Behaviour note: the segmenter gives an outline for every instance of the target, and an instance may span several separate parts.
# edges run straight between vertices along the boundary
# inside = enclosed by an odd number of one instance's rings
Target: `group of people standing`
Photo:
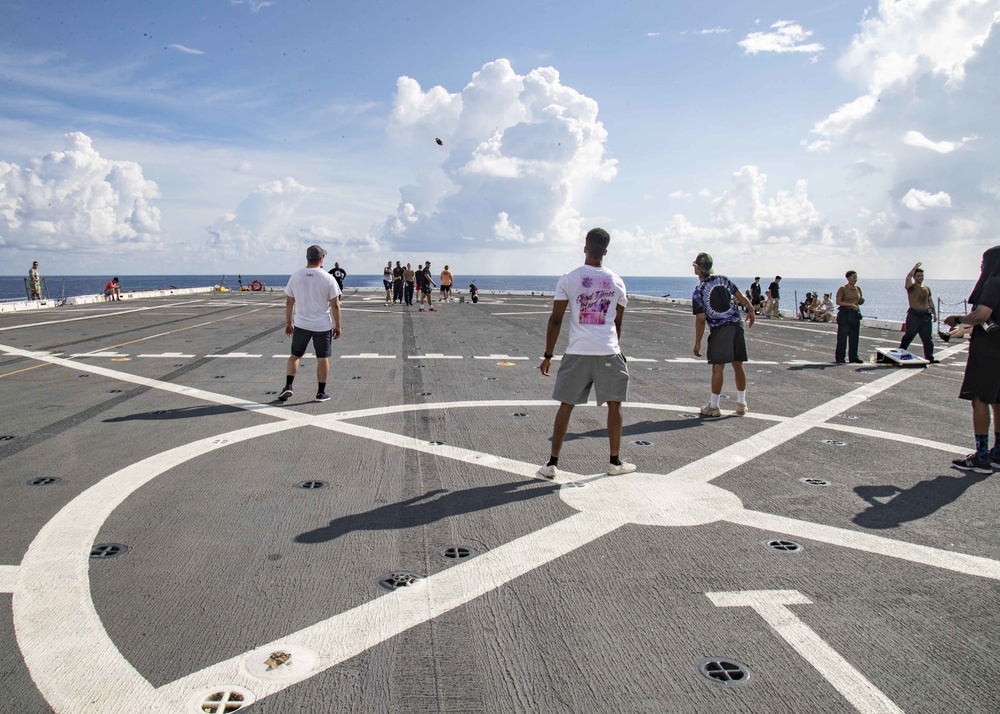
[[[397,304],[412,306],[415,291],[418,297],[419,311],[434,311],[432,288],[438,287],[438,283],[434,281],[431,270],[431,262],[426,260],[422,268],[419,264],[415,271],[409,262],[404,268],[397,259],[394,268],[390,259],[383,270],[383,284],[386,291],[385,298],[385,307]],[[446,264],[440,274],[440,301],[450,301],[454,276]]]
[[[586,403],[593,388],[598,405],[608,404],[609,476],[635,472],[637,466],[621,459],[622,404],[627,398],[630,375],[619,343],[627,297],[624,280],[602,264],[610,242],[610,234],[598,227],[587,233],[584,246],[585,264],[561,277],[558,282],[547,327],[541,373],[548,378],[557,342],[567,311],[570,317],[569,340],[554,383],[553,398],[560,403],[553,426],[550,457],[537,473],[545,479],[555,479],[560,455],[574,406]],[[972,330],[968,361],[959,397],[972,402],[976,452],[952,462],[956,468],[987,474],[1000,467],[1000,245],[984,252],[980,276],[969,299],[974,309],[967,315],[951,315],[943,321],[950,327],[969,326]],[[707,360],[712,366],[710,401],[700,409],[704,417],[719,417],[725,364],[732,364],[737,388],[736,415],[748,414],[744,362],[749,360],[740,307],[746,311],[748,328],[754,325],[756,313],[752,299],[746,297],[728,277],[714,274],[713,256],[699,252],[692,264],[699,281],[692,295],[692,309],[695,319],[694,355],[700,358],[705,329],[709,330]],[[325,401],[331,398],[326,392],[332,340],[340,338],[342,279],[321,269],[326,250],[315,244],[307,249],[307,266],[293,274],[286,285],[286,335],[293,339],[286,371],[286,382],[277,399],[285,401],[291,397],[300,360],[311,341],[316,352],[318,389],[314,400]],[[836,362],[861,363],[858,348],[863,298],[856,271],[850,270],[836,295],[838,315]],[[930,289],[923,284],[923,271],[918,262],[906,277],[905,284],[910,304],[902,347],[920,334],[929,360],[934,362],[930,328],[934,315]],[[402,302],[412,305],[412,293],[407,300],[406,282],[419,284],[424,295],[434,283],[428,261],[421,270],[401,269]],[[386,267],[386,305],[398,301],[391,261]],[[991,410],[994,427],[994,446],[988,448]]]

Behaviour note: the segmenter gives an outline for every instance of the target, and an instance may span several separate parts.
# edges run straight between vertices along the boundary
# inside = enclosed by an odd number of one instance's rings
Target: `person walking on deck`
[[[329,359],[332,349],[332,341],[341,337],[341,316],[340,299],[341,291],[334,277],[321,268],[326,251],[318,245],[312,245],[306,250],[307,266],[292,274],[284,290],[286,297],[285,313],[286,317],[285,334],[292,338],[291,352],[286,369],[286,382],[277,399],[285,403],[293,394],[293,382],[297,374],[300,360],[312,341],[316,356],[318,385],[315,401],[322,402],[331,399],[325,390],[329,375]]]
[[[738,306],[742,305],[747,311],[748,326],[752,326],[756,318],[752,304],[728,278],[722,275],[713,275],[713,258],[707,253],[699,253],[692,264],[700,281],[693,294],[692,309],[695,316],[695,341],[693,353],[697,357],[701,357],[701,344],[706,324],[710,330],[708,341],[707,360],[712,366],[710,403],[701,408],[701,415],[708,417],[721,417],[719,405],[724,378],[724,368],[726,364],[732,364],[737,392],[736,414],[742,416],[748,412],[746,397],[746,377],[743,364],[748,358],[743,325]]]
[[[570,309],[569,340],[558,371],[552,397],[560,402],[552,432],[550,460],[538,470],[538,475],[548,479],[556,478],[559,457],[574,406],[586,403],[593,386],[598,406],[606,402],[608,407],[607,427],[609,439],[610,457],[606,472],[610,475],[628,474],[636,470],[636,465],[620,460],[620,446],[622,427],[621,403],[627,399],[629,373],[619,345],[624,312],[627,302],[625,284],[619,276],[602,265],[611,237],[603,229],[595,228],[586,234],[584,265],[562,276],[557,283],[552,312],[548,321],[544,356],[540,366],[541,375],[549,376],[551,362],[566,310]]]
[[[778,319],[782,319],[780,312],[780,282],[782,278],[778,274],[768,288],[768,292],[770,296],[770,300],[768,306],[767,316]]]
[[[329,271],[336,281],[341,292],[343,292],[344,282],[347,274],[345,270],[339,266],[339,262],[335,262],[334,268]]]
[[[952,315],[945,319],[945,324],[953,328],[959,325],[973,325],[964,379],[958,396],[962,399],[970,400],[972,405],[975,452],[962,459],[956,459],[951,463],[958,469],[989,475],[995,469],[1000,469],[1000,246],[995,246],[984,253],[981,268],[981,274],[969,297],[969,303],[976,307],[967,315]],[[993,419],[994,445],[992,449],[988,448],[991,410]]]
[[[924,273],[918,261],[905,278],[905,287],[909,304],[906,316],[905,332],[900,344],[900,349],[906,350],[914,338],[918,333],[922,341],[924,356],[926,360],[932,363],[938,363],[933,354],[934,350],[932,330],[936,317],[930,288],[923,284]]]
[[[404,301],[403,292],[403,280],[404,270],[401,265],[401,262],[397,260],[395,268],[393,270],[393,279],[392,283],[393,287],[393,304],[397,303],[402,304]]]
[[[407,263],[403,274],[404,286],[404,301],[407,306],[412,306],[413,302],[414,289],[415,285],[415,272],[412,268],[411,264]]]

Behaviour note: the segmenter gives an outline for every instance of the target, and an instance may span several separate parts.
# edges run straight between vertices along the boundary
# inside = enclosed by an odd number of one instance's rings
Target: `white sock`
[[[712,408],[716,408],[719,406],[721,394],[711,393],[710,405]]]
[[[741,391],[737,390],[737,402],[740,404],[746,404],[746,390]]]

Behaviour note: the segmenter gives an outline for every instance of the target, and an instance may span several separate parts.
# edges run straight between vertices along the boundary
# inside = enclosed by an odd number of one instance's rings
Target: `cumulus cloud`
[[[959,87],[965,79],[967,65],[983,47],[1000,18],[995,3],[978,0],[880,0],[877,14],[866,14],[859,31],[838,63],[844,76],[860,78],[866,93],[853,102],[844,105],[814,127],[813,132],[821,137],[820,142],[841,139],[859,122],[875,110],[877,100],[889,90],[912,85],[922,77],[940,78],[951,90]]]
[[[772,192],[767,189],[768,176],[755,166],[747,164],[733,174],[730,187],[711,201],[711,218],[707,224],[697,224],[683,214],[675,214],[664,230],[654,232],[638,229],[633,232],[613,231],[618,249],[629,255],[669,259],[678,253],[694,255],[702,249],[721,256],[756,256],[779,255],[784,259],[794,256],[845,254],[854,254],[868,248],[867,238],[857,229],[843,229],[831,223],[814,205],[808,195],[808,181],[798,180],[791,190],[784,189]]]
[[[99,154],[86,134],[75,132],[65,135],[65,148],[30,161],[26,167],[0,161],[0,244],[27,249],[48,249],[66,251],[91,252],[131,246],[154,248],[159,245],[160,211],[152,202],[160,196],[157,185],[144,177],[141,165],[130,161],[106,159]]]
[[[952,204],[951,196],[947,193],[942,191],[934,194],[919,189],[911,188],[900,201],[907,208],[913,211],[921,211],[931,208],[950,208]]]
[[[473,239],[482,247],[516,247],[530,242],[568,243],[580,240],[582,223],[574,201],[593,182],[610,180],[616,173],[616,162],[605,154],[606,131],[597,117],[597,102],[562,84],[558,72],[550,67],[537,68],[525,75],[516,74],[505,58],[484,65],[460,92],[450,92],[439,86],[424,91],[413,78],[400,77],[388,128],[391,137],[411,151],[410,157],[420,165],[416,184],[403,187],[397,214],[387,219],[380,228],[383,237],[401,247],[413,247],[415,239],[425,250],[446,249],[454,240]],[[437,145],[434,138],[442,138],[443,147]]]
[[[903,143],[907,145],[931,150],[941,154],[947,154],[952,152],[961,147],[965,144],[978,138],[977,136],[965,137],[957,141],[940,141],[936,142],[929,139],[920,132],[911,130],[906,133],[903,138]]]
[[[785,53],[815,53],[824,51],[824,45],[815,42],[811,43],[804,42],[814,33],[805,29],[797,23],[792,21],[778,21],[770,26],[772,32],[756,32],[748,34],[746,38],[738,43],[744,50],[746,54],[754,55],[762,52]]]
[[[183,45],[177,44],[170,44],[166,47],[169,49],[173,49],[183,53],[197,55],[201,55],[205,54],[204,51],[187,47]]]
[[[306,203],[317,194],[316,189],[302,184],[290,176],[258,185],[232,212],[221,217],[209,228],[207,245],[213,253],[232,258],[251,256],[258,260],[265,256],[281,256],[283,260],[289,253],[304,253],[306,246],[318,242],[329,250],[333,248],[353,252],[377,249],[377,244],[367,236],[348,238],[331,227],[333,220],[319,209]]]

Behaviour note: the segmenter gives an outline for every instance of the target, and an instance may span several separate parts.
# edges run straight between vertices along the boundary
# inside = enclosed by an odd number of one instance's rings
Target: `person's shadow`
[[[852,519],[855,524],[869,529],[888,529],[897,527],[903,523],[920,519],[932,514],[942,507],[959,499],[968,488],[986,479],[987,475],[968,472],[961,475],[943,475],[920,482],[906,490],[893,485],[858,486],[853,491],[870,505],[867,509],[859,513]],[[883,503],[880,498],[891,498]]]
[[[333,520],[327,525],[298,535],[293,540],[298,543],[311,544],[325,543],[355,531],[396,530],[429,524],[452,516],[484,510],[501,505],[521,502],[551,494],[560,488],[559,484],[534,480],[477,487],[458,491],[436,489],[401,502],[381,506],[362,513],[350,514]]]
[[[675,419],[666,419],[662,421],[652,421],[648,420],[624,426],[622,430],[622,437],[639,436],[656,433],[686,429],[703,425],[703,420],[698,418],[686,418],[680,417]],[[600,428],[588,432],[572,433],[567,433],[564,441],[569,441],[592,437],[607,437],[607,428]]]

